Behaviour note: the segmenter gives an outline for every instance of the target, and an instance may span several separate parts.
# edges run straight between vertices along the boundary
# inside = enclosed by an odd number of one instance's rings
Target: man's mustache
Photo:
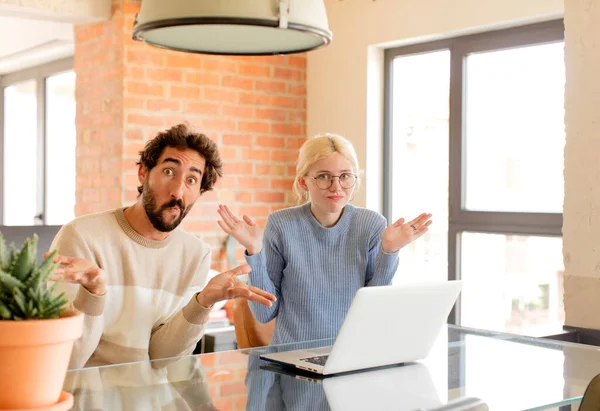
[[[182,200],[180,199],[172,199],[172,200],[165,204],[161,207],[161,210],[164,210],[175,206],[179,207],[182,212],[184,211],[185,207]]]

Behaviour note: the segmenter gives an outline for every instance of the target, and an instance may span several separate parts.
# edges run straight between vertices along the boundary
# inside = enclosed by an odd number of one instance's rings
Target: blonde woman
[[[341,136],[328,134],[311,138],[301,147],[297,164],[294,189],[301,205],[271,213],[263,232],[250,217],[244,215],[241,219],[233,215],[227,206],[219,205],[220,227],[246,248],[246,260],[252,270],[249,274],[249,284],[275,295],[277,299],[270,308],[251,302],[250,306],[255,318],[264,324],[277,317],[271,344],[277,344],[336,337],[355,293],[360,287],[389,285],[397,269],[399,250],[428,231],[431,214],[424,213],[406,223],[403,217],[388,227],[384,217],[377,212],[353,206],[349,202],[359,185],[359,166],[355,150],[350,142]]]

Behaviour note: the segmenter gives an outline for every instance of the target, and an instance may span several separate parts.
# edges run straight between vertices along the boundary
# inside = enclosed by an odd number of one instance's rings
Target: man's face
[[[201,182],[205,172],[205,159],[197,151],[190,149],[179,150],[168,146],[160,157],[155,167],[149,172],[141,166],[140,173],[140,179],[143,185],[142,202],[147,215],[154,228],[162,232],[170,232],[178,226],[190,210],[200,195]]]

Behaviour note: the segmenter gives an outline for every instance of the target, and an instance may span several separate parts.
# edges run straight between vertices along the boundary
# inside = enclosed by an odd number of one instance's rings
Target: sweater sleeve
[[[84,327],[82,337],[74,343],[69,366],[70,369],[83,367],[97,348],[104,329],[104,311],[106,295],[98,296],[89,292],[83,287],[76,284],[62,283],[57,286],[57,292],[64,292],[69,300],[72,307],[83,313],[84,317]],[[62,227],[54,239],[50,250],[57,249],[61,255],[86,259],[97,264],[96,259],[83,238],[76,230],[73,225],[69,224]]]
[[[196,294],[206,285],[211,262],[211,255],[210,250],[207,250],[205,255],[196,274],[195,286],[191,287],[186,294],[186,302],[189,298],[189,301],[183,308],[168,319],[165,323],[161,324],[153,330],[150,338],[149,353],[150,359],[167,358],[191,354],[204,333],[209,317],[211,309],[204,307],[197,302]]]
[[[384,252],[381,246],[381,234],[386,227],[386,220],[382,217],[377,221],[375,230],[369,241],[369,246],[367,266],[367,272],[365,278],[365,286],[381,286],[390,285],[398,268],[399,260],[399,251],[392,253],[388,253]]]
[[[281,284],[283,276],[283,271],[285,267],[285,260],[280,250],[281,246],[281,242],[279,233],[271,218],[268,218],[264,233],[263,247],[260,253],[250,256],[246,252],[246,260],[252,269],[249,275],[249,284],[275,295],[277,300],[269,307],[250,301],[249,304],[251,310],[256,319],[262,323],[266,323],[277,317],[281,295]]]

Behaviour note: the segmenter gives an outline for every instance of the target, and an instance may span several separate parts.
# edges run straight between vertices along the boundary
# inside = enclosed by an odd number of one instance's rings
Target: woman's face
[[[326,213],[340,213],[344,207],[352,197],[356,186],[356,171],[353,167],[352,162],[337,151],[331,155],[317,162],[309,169],[308,174],[304,178],[300,179],[300,183],[303,189],[308,191],[313,205],[320,211]]]

